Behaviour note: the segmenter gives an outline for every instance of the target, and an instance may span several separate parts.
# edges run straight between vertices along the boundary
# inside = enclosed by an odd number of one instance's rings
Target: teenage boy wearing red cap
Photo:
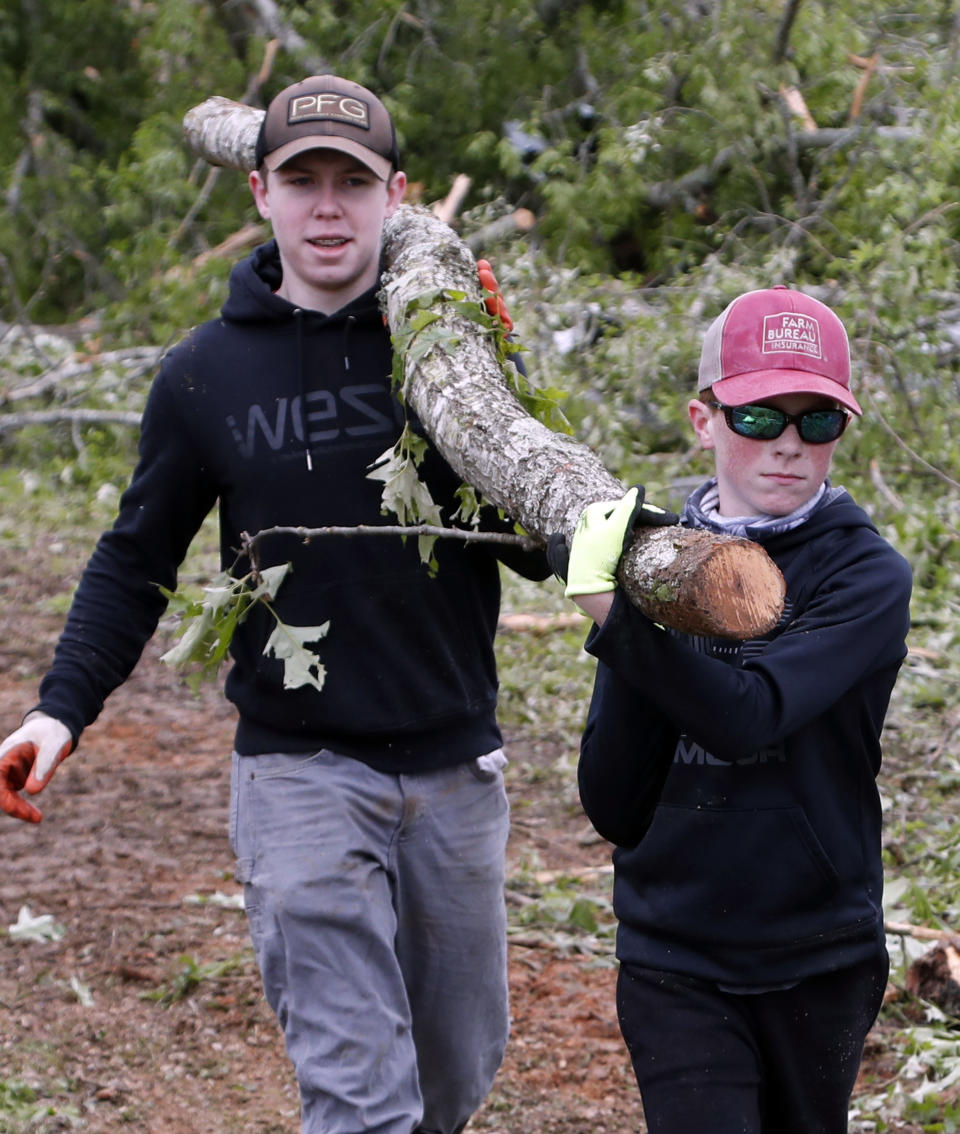
[[[681,520],[687,526],[734,534],[760,542],[786,577],[786,606],[777,628],[760,638],[741,642],[693,638],[654,626],[615,587],[616,564],[638,506],[636,489],[614,504],[591,505],[582,516],[570,548],[566,593],[596,620],[585,645],[599,663],[578,765],[583,806],[597,830],[615,845],[614,905],[618,919],[618,1013],[652,1134],[837,1134],[847,1130],[847,1112],[865,1037],[881,1005],[888,969],[882,911],[881,806],[875,780],[881,761],[880,732],[893,685],[906,651],[911,583],[909,564],[880,536],[862,509],[827,477],[832,454],[857,403],[851,391],[847,333],[832,310],[799,291],[778,287],[742,294],[712,323],[702,347],[698,395],[688,406],[699,444],[714,453],[716,474],[689,496]]]
[[[438,541],[435,573],[421,564],[416,541],[393,536],[304,541],[277,534],[260,541],[259,567],[293,563],[273,605],[280,620],[294,626],[330,626],[320,645],[326,672],[324,688],[286,688],[282,663],[264,653],[275,622],[265,610],[255,610],[236,628],[226,691],[237,712],[229,832],[266,994],[280,1021],[301,1090],[302,1130],[311,1134],[456,1134],[489,1090],[508,1036],[503,852],[508,828],[493,646],[500,594],[496,546]],[[197,328],[163,360],[143,416],[140,459],[113,528],[102,536],[80,583],[37,705],[0,748],[0,807],[17,818],[38,822],[41,814],[18,792],[40,792],[109,695],[129,675],[166,606],[158,584],[173,589],[179,564],[206,514],[219,503],[222,565],[242,577],[251,565],[236,555],[243,535],[281,526],[381,525],[380,492],[368,469],[396,443],[405,417],[391,387],[392,347],[377,301],[382,225],[399,204],[405,185],[391,116],[370,90],[336,76],[315,76],[278,93],[265,115],[250,183],[257,209],[272,223],[274,238],[234,268],[222,317]],[[422,471],[447,523],[453,523],[459,479],[430,447]],[[550,574],[543,555],[508,552],[499,558],[533,579]],[[507,522],[487,514],[484,526],[507,531]]]

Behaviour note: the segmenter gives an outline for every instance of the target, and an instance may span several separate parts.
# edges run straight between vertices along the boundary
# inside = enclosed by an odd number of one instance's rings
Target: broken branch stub
[[[491,337],[452,304],[438,299],[432,309],[444,342],[416,359],[408,351],[404,372],[404,396],[441,454],[464,480],[541,542],[557,531],[570,538],[582,509],[594,501],[619,498],[626,488],[586,445],[546,427],[526,411],[505,381]],[[656,621],[691,633],[741,639],[764,633],[776,625],[783,607],[784,582],[777,568],[758,544],[709,533],[672,527],[640,530],[622,561],[619,580],[633,603]],[[392,334],[405,331],[411,310],[424,295],[448,291],[481,300],[474,255],[451,227],[424,208],[402,205],[385,224],[382,302]],[[244,171],[251,170],[262,111],[222,98],[211,98],[186,113],[183,130],[190,149],[211,163]]]

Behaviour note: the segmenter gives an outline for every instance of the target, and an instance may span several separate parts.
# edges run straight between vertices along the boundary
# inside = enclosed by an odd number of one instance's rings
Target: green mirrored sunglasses
[[[795,425],[801,439],[809,444],[823,444],[835,441],[842,435],[849,421],[848,411],[837,409],[808,410],[798,414],[789,414],[772,406],[756,405],[728,406],[718,402],[710,402],[712,406],[722,411],[728,427],[739,436],[757,440],[770,440],[778,438],[791,423]]]

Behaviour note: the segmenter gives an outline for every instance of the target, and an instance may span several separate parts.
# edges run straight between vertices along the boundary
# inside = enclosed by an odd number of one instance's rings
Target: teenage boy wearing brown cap
[[[836,1134],[847,1130],[847,1111],[864,1040],[881,1004],[888,968],[882,912],[881,805],[875,781],[881,762],[880,732],[909,628],[910,569],[845,491],[827,479],[831,457],[851,414],[862,412],[851,390],[847,332],[832,310],[799,291],[779,287],[742,294],[712,324],[703,343],[698,392],[688,411],[700,445],[714,454],[716,475],[691,494],[681,515],[684,525],[751,538],[763,546],[786,577],[786,606],[775,630],[745,642],[698,639],[667,631],[645,618],[615,587],[616,563],[637,509],[637,493],[586,509],[571,543],[566,590],[595,621],[585,646],[599,664],[578,766],[581,798],[594,827],[615,845],[614,903],[618,920],[618,1013],[652,1134]]]
[[[280,1021],[301,1090],[302,1130],[311,1134],[456,1134],[481,1102],[501,1061],[508,1028],[503,856],[508,826],[493,646],[499,603],[499,565],[488,545],[438,541],[435,573],[421,564],[416,541],[390,536],[311,541],[276,534],[260,541],[259,566],[293,563],[273,605],[280,620],[292,626],[330,626],[320,645],[327,676],[323,688],[285,688],[282,662],[264,655],[274,619],[257,608],[235,630],[225,691],[238,712],[231,792],[230,835],[265,993]],[[398,438],[405,415],[391,388],[392,349],[377,300],[382,225],[399,204],[405,186],[391,116],[371,91],[338,77],[317,75],[279,93],[265,115],[249,185],[275,237],[234,268],[221,318],[199,326],[165,357],[144,411],[139,461],[113,528],[102,536],[83,575],[38,703],[0,749],[0,807],[17,818],[38,822],[41,814],[17,792],[38,793],[99,712],[107,695],[129,675],[166,606],[158,584],[173,589],[180,562],[206,514],[219,502],[222,566],[242,577],[251,565],[236,555],[244,534],[273,528],[382,525],[379,485],[366,474]],[[453,523],[459,479],[430,447],[422,471],[447,523]],[[501,559],[533,579],[550,574],[542,554],[506,552]],[[509,524],[487,514],[484,525],[504,531]]]

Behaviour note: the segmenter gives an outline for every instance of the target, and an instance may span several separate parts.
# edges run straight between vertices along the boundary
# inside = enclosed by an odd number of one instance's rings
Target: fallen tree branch
[[[702,193],[712,188],[722,175],[733,167],[754,160],[748,139],[723,148],[709,162],[697,167],[675,181],[653,183],[646,188],[644,194],[647,203],[662,210],[678,206],[694,212]],[[770,149],[785,150],[792,146],[801,151],[844,148],[868,136],[881,140],[902,143],[923,143],[924,139],[921,131],[908,127],[886,126],[868,127],[858,124],[845,127],[820,127],[811,132],[802,131],[790,139],[764,139]]]
[[[530,209],[520,208],[492,221],[464,237],[467,247],[475,254],[495,243],[518,232],[522,233],[532,230],[536,223],[536,216]]]
[[[269,238],[269,230],[268,225],[252,221],[233,233],[218,244],[195,257],[192,262],[192,267],[198,268],[215,259],[233,258],[242,252],[248,251]]]
[[[587,446],[547,428],[524,409],[504,378],[494,342],[452,304],[438,299],[432,309],[438,318],[430,330],[447,344],[416,357],[411,350],[405,355],[402,393],[441,454],[460,476],[543,544],[553,532],[569,538],[584,507],[593,501],[619,498],[625,489]],[[672,527],[641,530],[622,560],[620,581],[631,600],[654,620],[689,632],[732,638],[747,638],[770,630],[781,616],[785,588],[781,574],[760,546],[746,540]],[[410,312],[425,295],[465,295],[481,303],[474,256],[451,228],[423,208],[402,205],[384,226],[384,272],[381,299],[392,334],[407,332]],[[212,163],[250,171],[262,112],[216,96],[186,112],[184,134],[191,149]]]
[[[71,380],[87,376],[95,370],[118,365],[134,370],[134,376],[150,371],[158,362],[165,348],[149,346],[125,348],[100,354],[95,357],[69,358],[51,367],[43,374],[26,384],[9,388],[0,388],[0,406],[40,396]]]
[[[892,935],[912,937],[917,940],[937,941],[938,942],[956,945],[960,944],[960,934],[951,930],[943,930],[907,923],[887,921],[884,925],[885,932]]]
[[[98,410],[72,409],[60,409],[61,410],[40,411],[0,415],[0,434],[31,425],[40,425],[57,424],[62,422],[92,424],[118,424],[130,426],[139,426],[142,416],[137,412]]]
[[[248,0],[248,5],[256,15],[256,21],[260,31],[272,40],[276,40],[284,51],[296,58],[303,66],[308,74],[327,74],[331,70],[325,59],[314,54],[310,44],[285,20],[278,4],[273,0]]]

